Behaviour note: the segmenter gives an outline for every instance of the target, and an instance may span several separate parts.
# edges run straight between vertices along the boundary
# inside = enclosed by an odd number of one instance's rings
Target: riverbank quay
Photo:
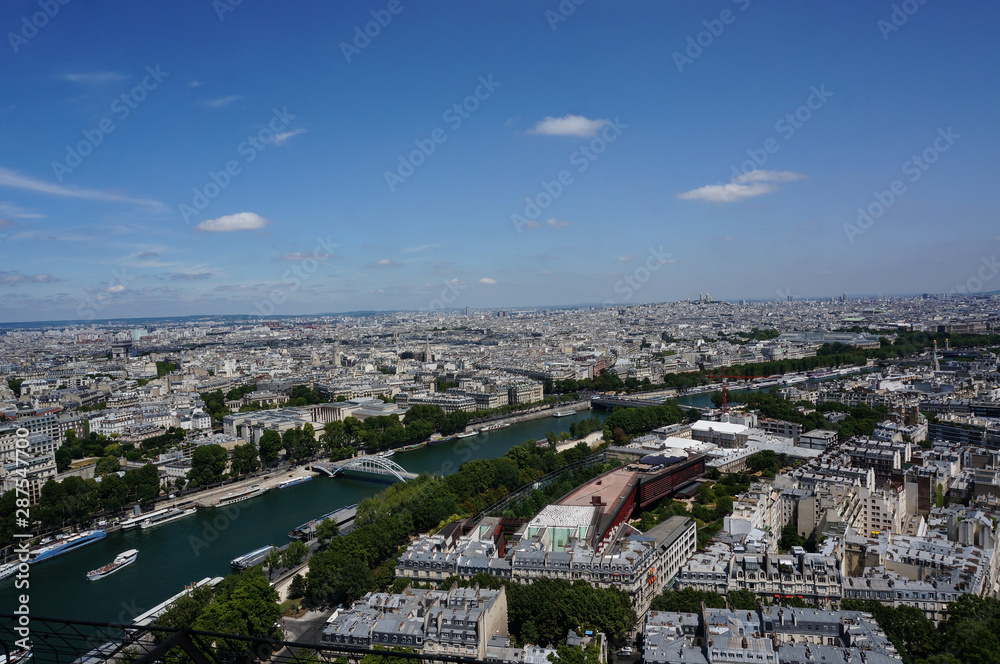
[[[539,407],[514,414],[507,414],[483,420],[472,420],[466,428],[465,432],[472,432],[477,431],[486,425],[502,424],[507,425],[530,421],[554,416],[558,412],[571,411],[578,412],[591,409],[590,401],[585,400],[563,403],[552,406]]]
[[[603,431],[595,431],[580,439],[565,441],[558,443],[556,447],[556,452],[561,452],[574,447],[582,442],[592,449],[598,445],[603,441]]]

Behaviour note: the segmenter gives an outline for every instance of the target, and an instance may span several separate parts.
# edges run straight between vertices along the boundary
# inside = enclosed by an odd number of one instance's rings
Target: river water
[[[204,578],[229,574],[231,560],[260,547],[288,543],[287,533],[297,526],[319,516],[372,495],[385,488],[385,483],[348,477],[315,476],[311,481],[284,489],[276,490],[226,509],[200,508],[195,515],[148,530],[137,529],[112,533],[103,540],[31,567],[29,589],[15,590],[13,577],[0,581],[0,614],[14,611],[18,594],[29,594],[31,616],[129,623],[137,616],[184,589],[184,585]],[[561,418],[546,418],[514,424],[506,428],[394,455],[393,460],[410,472],[451,474],[466,460],[502,456],[508,449],[529,439],[543,440],[546,433],[567,431],[570,424],[601,413],[587,410]],[[130,549],[139,550],[137,561],[102,580],[87,581],[86,573],[113,560],[120,552]]]

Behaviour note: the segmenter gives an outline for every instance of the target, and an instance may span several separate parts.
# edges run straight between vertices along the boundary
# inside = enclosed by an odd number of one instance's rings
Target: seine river
[[[0,612],[13,611],[18,594],[29,592],[31,616],[129,623],[137,616],[182,590],[186,584],[208,577],[228,575],[232,559],[268,544],[280,546],[288,542],[287,533],[293,528],[330,511],[357,502],[385,488],[385,483],[350,478],[317,476],[312,481],[269,493],[239,504],[239,511],[231,521],[222,510],[199,508],[198,514],[151,529],[110,533],[104,540],[31,567],[29,590],[15,590],[13,577],[0,581]],[[532,420],[479,435],[394,455],[393,459],[408,471],[451,474],[466,460],[501,456],[510,448],[529,439],[544,439],[546,433],[567,431],[570,424],[592,416],[596,412],[586,410],[570,416]],[[137,561],[107,578],[92,582],[86,579],[86,573],[113,560],[120,552],[130,549],[139,550]],[[217,534],[213,520],[224,527]]]

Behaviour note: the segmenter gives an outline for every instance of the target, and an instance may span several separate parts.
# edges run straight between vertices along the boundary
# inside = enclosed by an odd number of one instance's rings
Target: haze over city
[[[714,299],[786,299],[861,294],[987,292],[997,290],[995,157],[998,152],[995,4],[931,2],[770,5],[752,0],[708,3],[448,3],[378,2],[275,6],[227,0],[169,5],[58,4],[40,19],[38,2],[10,2],[3,19],[0,179],[0,322],[204,314],[286,315],[359,310],[414,310],[673,301],[710,293]]]

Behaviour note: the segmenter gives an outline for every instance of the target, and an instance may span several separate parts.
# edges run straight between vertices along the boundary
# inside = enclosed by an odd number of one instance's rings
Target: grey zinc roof
[[[387,616],[378,620],[375,624],[372,636],[381,634],[390,636],[423,636],[423,621],[413,620],[402,620],[396,616]]]

